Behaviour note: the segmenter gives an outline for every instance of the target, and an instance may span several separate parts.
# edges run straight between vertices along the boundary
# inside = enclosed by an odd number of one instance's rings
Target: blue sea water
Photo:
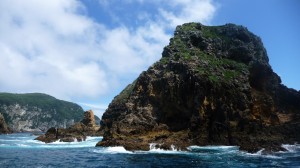
[[[142,151],[131,152],[126,150],[122,147],[94,147],[96,143],[102,139],[102,137],[88,137],[86,141],[82,142],[73,142],[69,143],[63,142],[57,142],[46,144],[33,139],[37,137],[27,133],[18,133],[20,134],[0,135],[0,168],[11,167],[49,168],[54,167],[141,167],[174,167],[178,168],[183,167],[223,167],[221,168],[231,167],[300,167],[300,145],[282,145],[289,151],[283,152],[278,152],[271,155],[264,155],[259,152],[252,154],[246,152],[240,151],[238,147],[234,146],[208,146],[204,147],[194,146],[189,147],[189,151],[177,151],[176,149],[169,151],[158,149],[151,147],[151,150],[146,152]]]

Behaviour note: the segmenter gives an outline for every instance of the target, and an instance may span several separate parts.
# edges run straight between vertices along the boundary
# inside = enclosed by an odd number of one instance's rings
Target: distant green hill
[[[57,99],[49,95],[40,93],[17,94],[7,93],[0,93],[0,110],[9,126],[15,131],[42,131],[46,130],[51,127],[65,127],[70,125],[81,120],[83,116],[83,109],[77,104]]]

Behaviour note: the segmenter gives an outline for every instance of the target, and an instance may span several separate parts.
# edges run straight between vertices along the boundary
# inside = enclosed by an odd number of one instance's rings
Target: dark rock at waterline
[[[0,112],[0,134],[7,134],[12,133],[11,129],[9,128],[2,114]]]
[[[62,142],[84,141],[86,140],[86,136],[98,136],[102,135],[102,132],[100,131],[100,127],[95,124],[95,120],[93,111],[89,110],[84,113],[84,119],[80,122],[76,123],[68,128],[64,129],[65,128],[55,128],[53,127],[48,130],[45,134],[40,136],[35,139],[47,143],[49,143],[54,142],[58,140]]]
[[[260,38],[251,33],[245,27],[232,24],[227,24],[223,26],[207,26],[197,23],[189,23],[177,27],[173,37],[168,46],[164,48],[161,59],[138,77],[134,82],[126,87],[110,104],[103,116],[101,122],[101,128],[104,132],[104,138],[96,146],[123,146],[129,150],[149,150],[149,143],[161,144],[166,148],[170,148],[172,144],[182,150],[191,145],[237,145],[243,150],[254,152],[263,148],[267,151],[275,151],[282,150],[280,146],[283,143],[289,143],[300,142],[300,93],[281,84],[281,79],[271,68],[267,54]]]

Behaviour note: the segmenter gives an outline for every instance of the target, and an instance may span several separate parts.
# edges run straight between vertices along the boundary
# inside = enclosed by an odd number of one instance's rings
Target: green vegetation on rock
[[[115,97],[113,101],[118,102],[125,102],[129,97],[132,92],[136,82],[136,79],[132,84],[126,85],[128,86],[124,88],[126,89],[123,89],[119,95]]]

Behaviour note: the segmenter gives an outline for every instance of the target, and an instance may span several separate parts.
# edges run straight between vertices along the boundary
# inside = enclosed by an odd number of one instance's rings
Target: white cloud
[[[187,22],[200,22],[204,24],[209,24],[211,19],[212,19],[216,9],[217,8],[213,5],[211,0],[175,0],[171,2],[173,3],[167,3],[172,7],[171,9],[177,8],[178,10],[176,11],[172,10],[168,10],[161,8],[160,7],[160,12],[164,19],[166,19],[169,24],[171,27],[175,27],[176,25],[180,25]]]
[[[101,117],[107,108],[109,106],[106,104],[102,104],[98,103],[100,104],[83,103],[79,102],[79,106],[80,105],[86,110],[93,110],[94,114],[98,116],[99,117]]]
[[[68,99],[86,97],[96,97],[105,93],[109,86],[105,70],[97,62],[101,57],[97,40],[101,34],[96,33],[104,28],[85,16],[78,14],[79,11],[84,10],[82,5],[76,1],[71,0],[65,1],[50,1],[44,2],[36,0],[26,1],[19,1],[1,1],[0,14],[0,52],[1,56],[0,77],[1,91],[16,92],[44,92],[63,99]]]
[[[137,28],[135,32],[130,32],[127,28],[123,27],[114,29],[106,33],[105,39],[101,44],[100,49],[106,57],[103,57],[103,61],[107,64],[109,70],[119,75],[123,75],[127,73],[138,73],[146,67],[158,60],[162,51],[162,47],[167,43],[170,36],[164,33],[161,28],[156,25],[151,25],[148,27],[141,27]]]
[[[73,0],[53,0],[49,1],[31,0],[1,0],[0,6],[0,91],[7,92],[44,92],[61,99],[74,100],[94,100],[102,96],[108,96],[112,90],[120,87],[120,80],[127,76],[136,75],[160,58],[163,47],[167,44],[171,35],[167,32],[178,24],[191,21],[198,21],[208,23],[216,10],[210,0],[187,0],[183,1],[177,0],[171,3],[164,0],[159,0],[148,2],[141,0],[129,0],[124,3],[132,3],[136,2],[140,4],[147,3],[155,6],[160,12],[155,11],[151,13],[143,11],[138,11],[135,19],[141,21],[136,27],[131,27],[121,22],[119,27],[108,29],[105,23],[98,23],[86,15],[88,9],[79,1]],[[105,8],[112,8],[112,1],[100,0],[101,5]],[[122,16],[118,16],[117,20],[122,21]],[[159,8],[160,4],[168,4],[163,6]],[[128,84],[133,80],[128,78]]]

